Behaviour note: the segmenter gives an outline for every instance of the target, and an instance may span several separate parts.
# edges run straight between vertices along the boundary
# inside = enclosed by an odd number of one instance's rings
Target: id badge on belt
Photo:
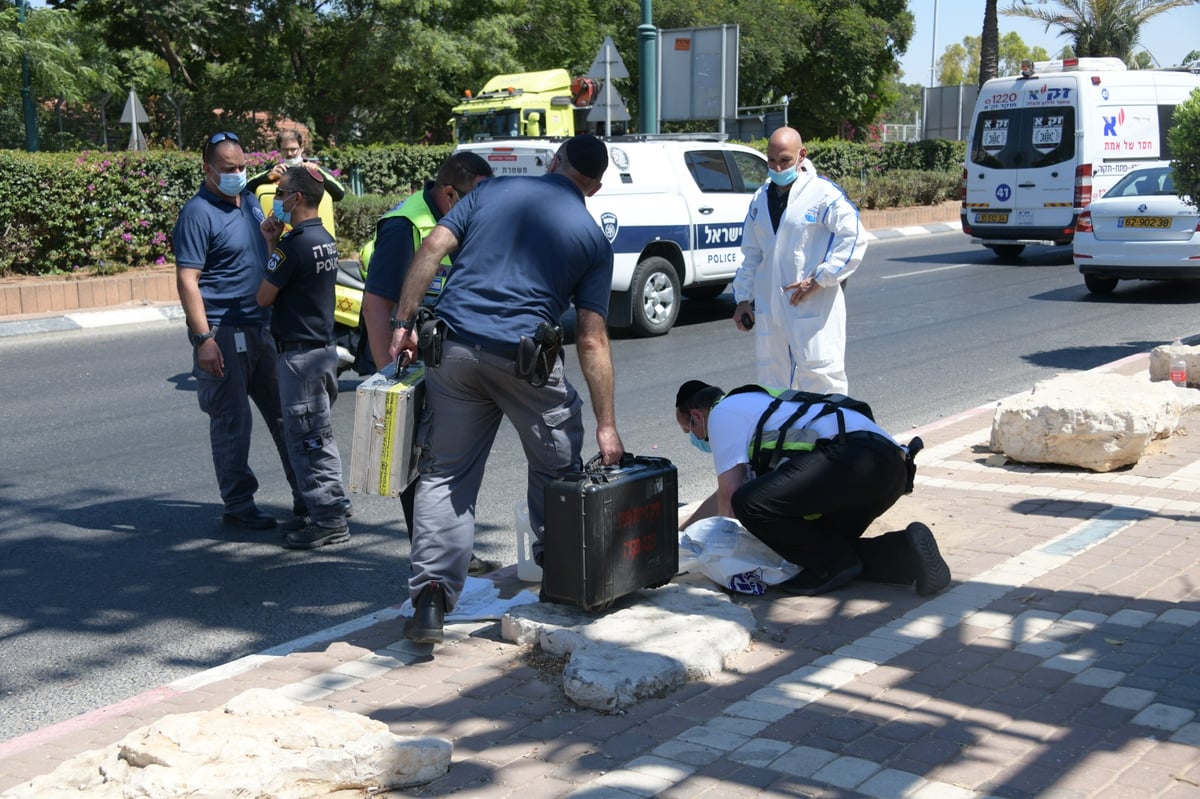
[[[235,350],[239,353],[245,353],[247,350],[247,345],[245,333],[242,331],[236,331],[234,334]]]

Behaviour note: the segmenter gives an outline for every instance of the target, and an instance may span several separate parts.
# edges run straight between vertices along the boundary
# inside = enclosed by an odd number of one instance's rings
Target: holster
[[[517,346],[516,359],[516,374],[528,381],[533,387],[541,387],[546,385],[556,362],[562,343],[562,328],[543,322],[538,325],[533,338],[522,336]]]
[[[923,440],[919,437],[914,437],[906,447],[907,453],[905,461],[907,470],[907,477],[905,490],[905,494],[911,494],[914,489],[915,476],[916,470],[915,457],[923,448]]]
[[[418,334],[418,357],[428,367],[435,368],[440,365],[447,326],[445,322],[435,316],[432,310],[426,307],[422,307],[417,310],[415,324]]]

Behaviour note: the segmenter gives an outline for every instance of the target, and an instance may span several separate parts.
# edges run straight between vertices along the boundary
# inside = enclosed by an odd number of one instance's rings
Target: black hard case
[[[543,556],[542,599],[572,605],[588,610],[606,609],[618,598],[642,588],[658,587],[668,582],[678,571],[677,468],[666,458],[627,456],[618,466],[602,467],[596,458],[585,467],[584,473],[572,474],[546,485],[545,505],[546,527]]]

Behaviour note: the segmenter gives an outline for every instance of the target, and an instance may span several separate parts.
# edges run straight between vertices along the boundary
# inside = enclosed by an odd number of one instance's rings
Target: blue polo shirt
[[[572,302],[577,308],[591,310],[606,318],[612,285],[613,255],[611,245],[585,206],[583,195],[571,180],[555,173],[535,177],[509,176],[493,178],[479,184],[438,222],[459,240],[459,248],[454,254],[454,272],[437,305],[437,313],[455,331],[477,339],[516,344],[521,336],[532,336],[539,322],[556,323]]]
[[[202,184],[198,192],[182,207],[173,231],[172,240],[177,267],[201,270],[199,285],[209,326],[223,324],[243,326],[266,325],[270,318],[270,310],[256,305],[256,292],[264,276],[268,252],[259,226],[265,217],[255,196],[247,190],[242,192],[240,207],[234,205]]]
[[[335,241],[323,226],[322,220],[317,216],[299,223],[281,238],[266,267],[266,281],[280,289],[276,298],[271,323],[271,331],[277,342],[291,342],[328,343],[333,341],[334,323],[335,285],[338,268],[338,253]]]

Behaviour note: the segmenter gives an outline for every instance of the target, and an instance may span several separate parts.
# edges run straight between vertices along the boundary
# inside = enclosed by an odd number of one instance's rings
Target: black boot
[[[912,552],[916,593],[923,596],[935,594],[947,587],[951,580],[950,569],[940,553],[938,546],[930,529],[922,523],[915,522],[906,527],[905,534]]]
[[[405,637],[417,643],[439,643],[443,641],[443,628],[445,612],[445,596],[439,583],[429,583],[422,589],[414,603],[414,617],[405,624]]]

